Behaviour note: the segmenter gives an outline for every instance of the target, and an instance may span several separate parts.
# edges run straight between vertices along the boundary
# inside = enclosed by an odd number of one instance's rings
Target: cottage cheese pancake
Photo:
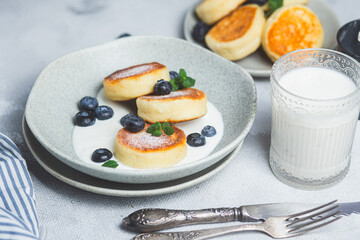
[[[257,50],[261,43],[261,35],[265,21],[264,12],[257,4],[250,4],[239,8],[216,24],[207,34],[205,38],[205,42],[210,49],[222,56],[230,60],[238,60],[247,56]]]
[[[138,109],[138,116],[142,117],[146,121],[151,123],[160,122],[179,122],[186,121],[199,118],[203,116],[207,113],[207,98],[204,92],[194,88],[188,88],[172,92],[166,95],[152,95],[144,96],[137,98],[136,102]]]
[[[109,99],[117,101],[124,101],[136,98],[136,97],[149,94],[153,92],[153,88],[157,81],[161,79],[168,81],[170,80],[169,73],[167,67],[161,64],[156,62],[152,62],[134,66],[119,70],[106,77],[103,82],[105,94]]]
[[[215,23],[222,18],[227,15],[232,11],[234,10],[243,3],[246,1],[244,0],[204,0],[203,2],[196,7],[196,11],[197,15],[201,20],[202,21],[209,25],[211,25]]]
[[[322,25],[317,16],[307,7],[300,5],[293,6],[283,7],[274,12],[265,23],[264,31],[262,37],[262,45],[264,50],[271,60],[275,61],[283,55],[292,51],[301,49],[321,47],[324,41],[324,33]]]
[[[115,156],[117,160],[128,166],[135,168],[143,169],[164,168],[169,167],[174,165],[185,157],[187,152],[186,137],[184,133],[181,129],[174,127],[175,133],[169,136],[164,133],[158,137],[152,135],[146,131],[150,124],[146,124],[145,128],[141,131],[137,133],[132,133],[123,128],[118,132],[115,144]]]

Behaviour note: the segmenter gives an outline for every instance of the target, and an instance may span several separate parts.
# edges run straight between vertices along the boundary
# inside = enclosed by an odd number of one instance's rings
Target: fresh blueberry
[[[210,29],[210,27],[204,23],[202,22],[198,22],[194,27],[192,33],[192,38],[196,41],[200,43],[204,43],[205,39],[205,37],[207,33]]]
[[[145,121],[140,117],[136,117],[130,118],[125,122],[125,128],[129,131],[135,133],[140,131],[144,129],[145,125]]]
[[[175,71],[171,71],[169,72],[170,78],[171,79],[175,79],[173,78],[179,77],[179,73],[178,73]]]
[[[116,38],[122,38],[131,36],[132,35],[128,33],[124,33],[120,35]]]
[[[170,82],[162,79],[160,80],[158,80],[154,87],[154,94],[157,95],[164,95],[169,94],[172,90],[172,86]]]
[[[96,119],[93,112],[87,111],[79,111],[75,116],[75,125],[84,127],[93,125],[94,124],[95,124]]]
[[[247,4],[256,4],[260,6],[261,6],[267,3],[269,1],[267,0],[247,0],[246,3]]]
[[[126,125],[126,123],[130,120],[138,118],[135,114],[131,113],[128,114],[124,116],[120,119],[120,123],[124,128]]]
[[[201,134],[205,136],[206,137],[211,137],[215,135],[216,133],[216,129],[212,126],[208,125],[206,126],[202,129]]]
[[[193,147],[197,147],[205,145],[206,141],[204,136],[198,133],[192,133],[187,136],[187,143],[188,145]]]
[[[98,106],[95,110],[95,117],[100,120],[106,120],[111,118],[114,114],[114,112],[112,108],[108,106]]]
[[[96,98],[88,96],[84,97],[80,100],[79,107],[80,110],[94,111],[98,105],[98,102]]]
[[[96,150],[92,153],[91,160],[94,162],[104,162],[112,158],[113,155],[111,151],[105,148],[100,148]]]

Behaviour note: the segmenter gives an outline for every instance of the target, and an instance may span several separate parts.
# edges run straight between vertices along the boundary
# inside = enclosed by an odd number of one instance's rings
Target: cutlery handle
[[[185,225],[205,223],[215,223],[235,221],[240,219],[240,212],[238,208],[212,208],[214,209],[190,210],[180,210],[158,209],[142,209],[135,212],[126,217],[122,221],[123,225],[135,231],[140,232],[152,232]]]
[[[232,226],[228,227],[208,229],[198,230],[179,232],[174,232],[152,233],[142,233],[135,236],[132,240],[189,240],[199,240],[210,239],[208,238],[224,235],[231,233],[246,231],[259,231],[266,232],[262,224],[244,224],[242,225]]]

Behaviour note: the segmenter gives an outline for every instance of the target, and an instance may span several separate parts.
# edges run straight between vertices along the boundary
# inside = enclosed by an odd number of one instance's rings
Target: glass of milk
[[[305,49],[292,52],[283,56],[275,62],[272,68],[271,75],[272,122],[270,156],[270,165],[273,172],[280,180],[293,187],[304,189],[319,189],[331,186],[344,178],[348,171],[350,163],[353,141],[360,108],[360,64],[352,58],[337,51],[322,49]]]

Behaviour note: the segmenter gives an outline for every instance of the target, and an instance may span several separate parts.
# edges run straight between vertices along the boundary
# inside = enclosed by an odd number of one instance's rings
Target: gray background
[[[134,235],[120,228],[121,219],[132,211],[145,207],[190,208],[203,208],[227,206],[236,206],[243,204],[285,201],[320,202],[337,198],[342,201],[353,201],[360,200],[359,181],[357,174],[360,169],[360,155],[359,146],[360,134],[358,126],[355,141],[353,159],[349,174],[341,183],[330,189],[312,192],[296,190],[281,183],[272,174],[267,163],[270,134],[270,96],[268,79],[255,79],[258,93],[258,108],[255,122],[239,154],[226,168],[211,179],[194,187],[176,193],[144,198],[125,198],[104,196],[86,192],[68,185],[56,179],[41,168],[28,151],[22,135],[21,122],[27,98],[33,84],[41,70],[57,58],[71,52],[113,40],[122,33],[128,32],[134,35],[162,35],[183,38],[182,27],[186,11],[197,1],[191,0],[62,0],[0,0],[0,131],[12,138],[24,154],[35,186],[40,223],[46,230],[47,239],[129,239]],[[326,0],[336,13],[342,25],[349,21],[359,18],[360,0]],[[350,239],[360,234],[356,226],[360,224],[359,216],[353,216],[342,220],[327,229],[332,239]],[[218,239],[269,239],[264,235],[253,233],[246,233]],[[303,239],[327,239],[327,235],[321,231],[305,237]]]

